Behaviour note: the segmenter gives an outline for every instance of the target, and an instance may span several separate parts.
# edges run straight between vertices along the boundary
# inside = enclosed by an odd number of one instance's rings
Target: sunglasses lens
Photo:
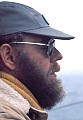
[[[48,48],[47,55],[50,56],[51,56],[55,46],[55,41],[53,40],[51,41],[50,42]]]

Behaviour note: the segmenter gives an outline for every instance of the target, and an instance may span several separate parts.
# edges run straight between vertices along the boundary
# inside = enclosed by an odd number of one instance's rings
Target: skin
[[[60,69],[58,64],[57,61],[62,59],[63,58],[61,53],[55,48],[53,53],[51,57],[47,57],[46,52],[48,50],[42,50],[45,52],[41,52],[43,51],[38,47],[40,46],[33,45],[29,45],[25,44],[25,46],[24,51],[23,49],[24,54],[28,54],[29,58],[32,59],[34,58],[34,61],[37,61],[37,65],[41,68],[43,68],[45,73],[47,74],[49,70],[49,68],[56,65],[57,64],[58,69],[57,67],[58,70],[57,71],[61,70]],[[49,38],[45,39],[47,38],[45,37],[46,38],[42,37],[34,36],[36,37],[32,36],[27,36],[29,37],[25,37],[24,41],[28,42],[26,41],[28,40],[30,42],[36,42],[34,41],[41,43],[42,39],[45,41],[46,39],[48,42]],[[51,75],[50,77],[52,77]]]
[[[2,63],[4,67],[4,71],[10,74],[11,74],[21,81],[26,87],[30,89],[30,90],[36,98],[38,101],[41,107],[45,109],[50,109],[59,102],[63,99],[64,93],[63,87],[60,81],[60,80],[57,79],[57,75],[54,73],[60,71],[60,67],[57,61],[62,59],[62,56],[60,52],[55,48],[51,56],[49,58],[46,53],[47,49],[40,47],[42,46],[33,45],[23,44],[19,46],[19,52],[15,51],[17,50],[15,49],[8,44],[5,44],[1,46],[0,53],[2,59]],[[33,35],[29,35],[25,36],[23,41],[34,42],[40,42],[40,44],[43,40],[45,44],[46,43],[47,43],[49,39],[48,37],[39,36]],[[19,68],[20,65],[20,70]]]

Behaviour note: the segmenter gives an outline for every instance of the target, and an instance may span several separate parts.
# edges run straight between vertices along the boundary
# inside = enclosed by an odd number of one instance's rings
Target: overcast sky
[[[22,0],[10,0],[8,1],[19,2],[25,4],[32,7],[37,10],[44,15],[47,20],[50,24],[50,26],[55,28],[56,29],[60,30],[69,34],[75,36],[75,39],[70,41],[59,41],[61,40],[56,41],[55,46],[56,48],[60,50],[60,51],[63,55],[63,60],[60,62],[62,70],[79,70],[83,71],[83,53],[82,55],[83,47],[83,29],[83,4],[82,0]]]

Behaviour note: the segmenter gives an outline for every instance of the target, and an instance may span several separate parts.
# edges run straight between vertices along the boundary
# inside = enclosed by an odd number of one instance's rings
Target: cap
[[[19,3],[11,2],[3,1],[1,2],[0,3],[0,34],[4,35],[11,34],[19,32],[23,32],[33,34],[39,35],[52,37],[56,39],[58,39],[69,40],[75,38],[72,36],[55,29],[50,27],[48,22],[47,21],[44,16],[37,11],[30,7]]]

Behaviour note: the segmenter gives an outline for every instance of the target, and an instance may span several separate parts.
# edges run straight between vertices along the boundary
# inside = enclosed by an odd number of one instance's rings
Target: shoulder
[[[5,120],[6,119],[10,120],[8,119],[18,120],[31,120],[32,119],[37,120],[35,119],[42,120],[47,120],[48,116],[47,112],[38,110],[32,107],[30,107],[29,112],[27,114],[21,110],[14,106],[10,103],[5,100],[4,101],[1,97],[0,100],[0,120],[1,118]]]
[[[30,118],[22,111],[14,106],[11,105],[13,104],[11,104],[5,100],[1,98],[0,99],[0,120],[1,118],[4,119],[13,119],[17,120],[15,119],[22,120],[30,120]],[[4,114],[3,115],[3,113],[4,113]]]

